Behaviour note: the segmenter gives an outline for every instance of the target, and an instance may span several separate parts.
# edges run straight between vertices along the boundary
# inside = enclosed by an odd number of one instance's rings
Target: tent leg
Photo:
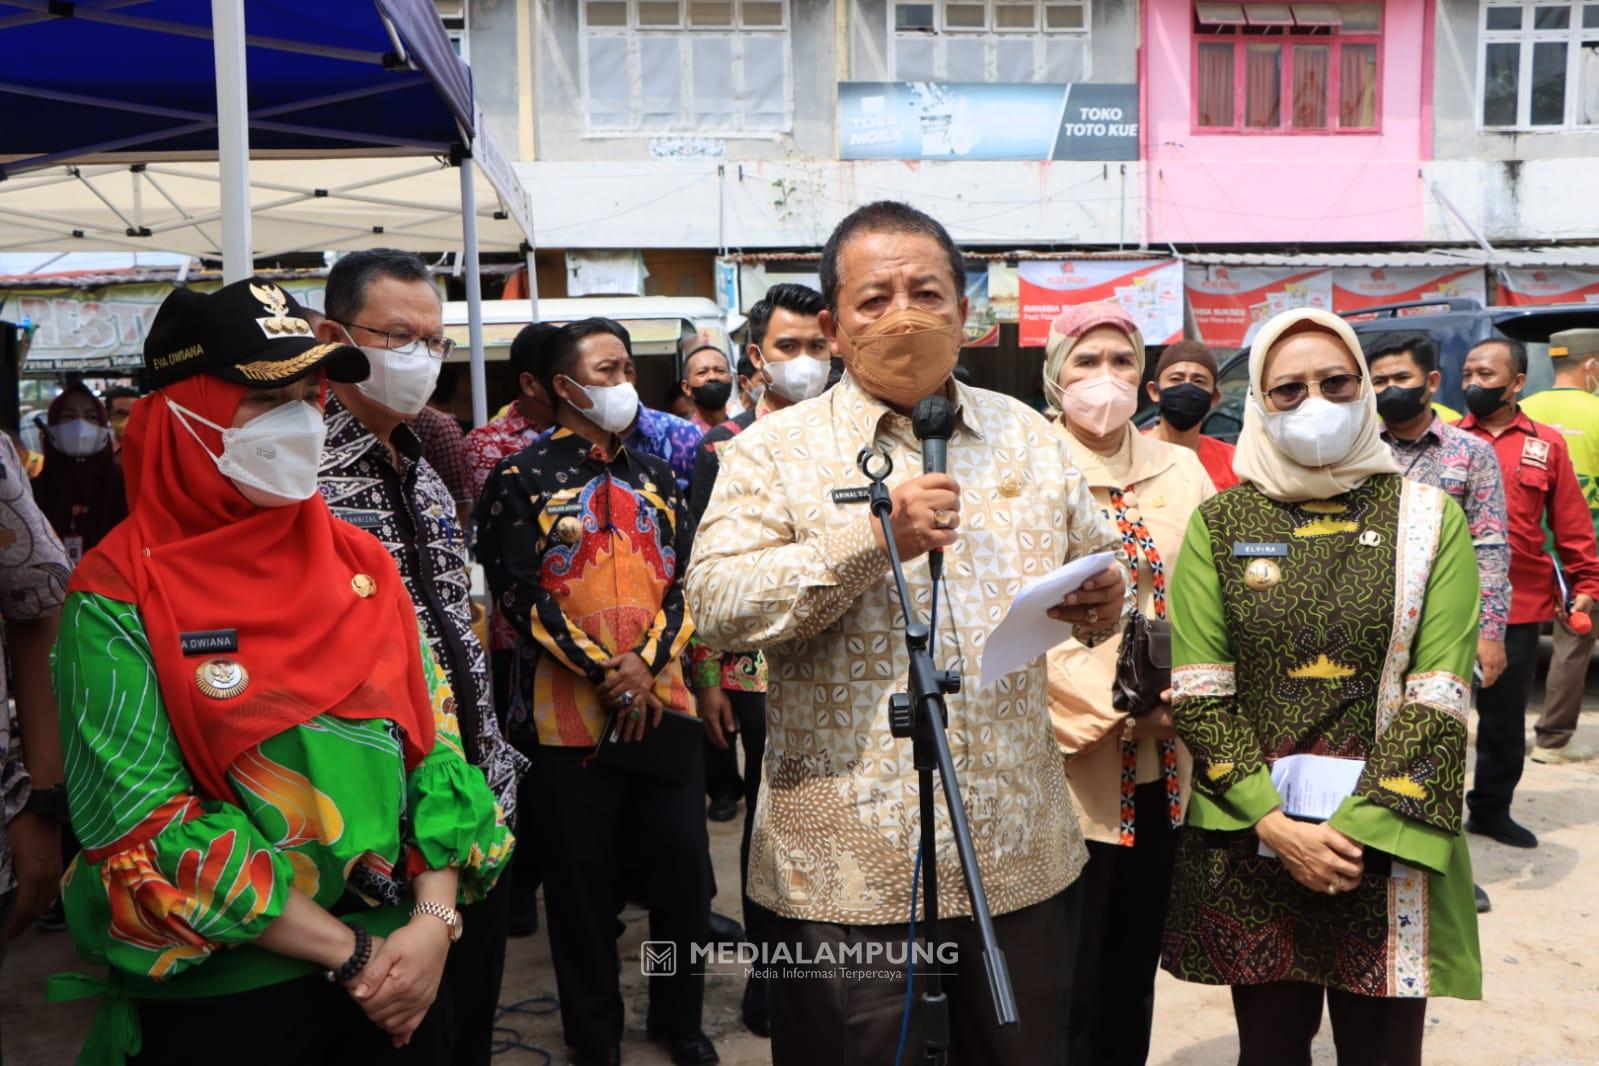
[[[243,0],[211,0],[216,78],[218,151],[221,192],[223,240],[223,278],[228,283],[249,277],[253,273],[249,173],[249,125],[244,14]]]
[[[482,305],[473,160],[464,157],[459,166],[467,299],[469,320],[470,356],[470,377],[474,426],[483,426],[488,420],[485,363],[483,346]]]
[[[539,294],[536,270],[535,250],[529,246],[525,256],[528,291],[530,303],[530,321],[535,323],[540,321],[539,310]]]

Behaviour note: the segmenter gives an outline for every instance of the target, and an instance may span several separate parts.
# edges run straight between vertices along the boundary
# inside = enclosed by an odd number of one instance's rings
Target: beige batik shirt
[[[911,742],[890,736],[888,698],[907,687],[908,664],[887,557],[876,545],[857,454],[868,443],[887,447],[894,463],[889,488],[922,474],[922,458],[908,418],[893,412],[847,377],[827,394],[761,419],[726,445],[716,486],[697,534],[684,588],[699,633],[712,647],[766,650],[770,674],[765,770],[750,851],[748,881],[751,898],[788,918],[846,924],[893,924],[907,921],[919,831],[919,794]],[[1086,857],[1050,724],[1043,658],[982,692],[976,688],[982,646],[1022,584],[1072,558],[1121,544],[1073,466],[1064,440],[1039,414],[1007,396],[955,385],[958,427],[949,447],[949,467],[962,488],[961,540],[946,552],[935,664],[962,669],[968,686],[949,700],[949,742],[962,786],[985,888],[994,914],[1013,912],[1059,893],[1076,875]],[[941,911],[948,916],[971,913],[942,798],[937,801]],[[912,600],[925,611],[932,591],[925,557],[906,566]]]

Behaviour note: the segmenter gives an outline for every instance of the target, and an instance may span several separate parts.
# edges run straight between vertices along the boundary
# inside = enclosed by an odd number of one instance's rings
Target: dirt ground
[[[1492,895],[1493,911],[1480,919],[1486,998],[1477,1003],[1435,999],[1429,1006],[1426,1060],[1446,1066],[1599,1066],[1599,839],[1599,763],[1548,768],[1528,761],[1514,813],[1540,836],[1541,847],[1527,852],[1470,837],[1476,880]],[[93,1010],[88,1004],[44,1004],[43,977],[76,965],[67,935],[30,933],[11,948],[0,977],[0,1020],[8,1066],[55,1066],[71,1062]],[[1237,1047],[1227,990],[1184,984],[1160,975],[1150,1063],[1156,1066],[1228,1066],[1236,1061]],[[558,1016],[551,1011],[555,984],[543,933],[510,943],[503,1004],[527,1003],[502,1019],[509,1045],[495,1060],[508,1066],[536,1066],[553,1060],[528,1048],[542,1048],[564,1064]],[[753,1066],[769,1063],[768,1043],[744,1031],[738,1015],[741,978],[709,979],[704,1028],[715,1039],[726,1066]],[[638,962],[645,923],[631,912],[621,947],[628,1022],[623,1061],[638,1066],[665,1064],[670,1060],[643,1037],[644,985]],[[737,886],[738,821],[710,827],[719,883]],[[1599,748],[1599,671],[1590,669],[1588,698],[1578,740]],[[1326,1021],[1314,1049],[1316,1066],[1335,1062]],[[737,903],[724,895],[717,909],[737,915]]]

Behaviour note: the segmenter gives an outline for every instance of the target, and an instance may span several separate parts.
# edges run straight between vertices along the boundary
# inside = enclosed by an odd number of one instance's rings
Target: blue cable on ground
[[[494,1035],[491,1053],[496,1056],[512,1050],[523,1050],[542,1057],[545,1066],[551,1066],[554,1060],[550,1052],[525,1041],[520,1031],[508,1025],[500,1024],[510,1014],[547,1015],[555,1013],[559,1008],[558,1002],[554,996],[547,994],[540,994],[510,1004],[500,1006],[495,1017]]]
[[[895,1066],[900,1066],[908,1037],[911,1012],[913,1003],[914,979],[914,952],[918,897],[921,865],[923,856],[920,838],[914,867],[907,949],[907,985],[900,1032],[894,1059]]]

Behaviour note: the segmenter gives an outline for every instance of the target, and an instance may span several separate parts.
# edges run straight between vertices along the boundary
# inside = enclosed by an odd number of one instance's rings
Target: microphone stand
[[[890,699],[890,733],[897,739],[913,739],[914,764],[919,776],[923,895],[925,936],[936,952],[938,941],[938,884],[933,772],[938,771],[951,821],[957,851],[981,941],[984,967],[999,1027],[1018,1024],[1017,1008],[1005,958],[998,946],[948,740],[946,695],[960,692],[962,680],[958,670],[941,671],[935,668],[931,652],[932,630],[915,618],[891,523],[892,501],[885,483],[893,467],[891,456],[870,447],[861,450],[856,464],[870,482],[869,499],[872,513],[880,523],[905,624],[905,640],[910,662],[908,693],[895,693]],[[949,1047],[949,1007],[936,963],[926,971],[921,999],[923,1042],[928,1062],[943,1063]],[[907,944],[907,960],[913,965],[915,944]],[[935,619],[938,591],[935,584],[932,601]]]

